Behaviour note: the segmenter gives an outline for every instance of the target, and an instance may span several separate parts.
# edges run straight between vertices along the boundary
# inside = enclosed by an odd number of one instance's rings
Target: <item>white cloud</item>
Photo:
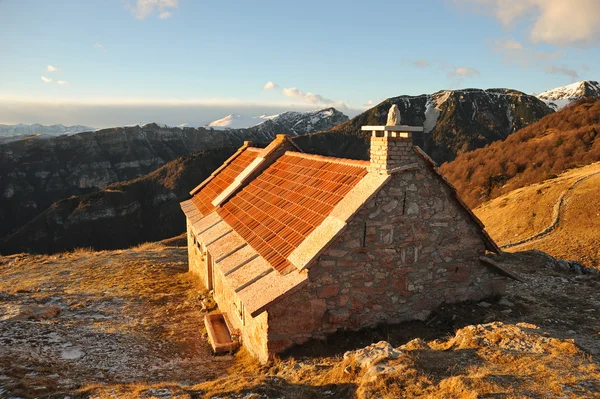
[[[373,100],[368,100],[364,105],[364,106],[371,107],[373,104]]]
[[[105,47],[100,43],[97,42],[92,45],[96,48],[100,49],[101,51],[105,52],[107,51]]]
[[[418,68],[426,68],[430,66],[430,64],[428,60],[424,59],[419,59],[421,60],[417,60],[413,61],[413,65]]]
[[[169,18],[173,13],[167,9],[173,9],[178,7],[178,0],[137,0],[135,6],[127,6],[132,12],[136,19],[144,19],[150,15],[156,12],[158,13],[160,19],[164,19]]]
[[[334,101],[326,98],[318,94],[314,94],[309,92],[304,92],[294,87],[290,88],[282,88],[282,94],[288,97],[295,98],[299,99],[307,103],[316,104],[329,104],[334,103]]]
[[[342,109],[347,109],[348,107],[344,102],[334,101],[324,97],[320,94],[306,93],[301,90],[294,87],[285,87],[281,90],[281,94],[287,97],[296,98],[303,101],[308,104],[323,105],[334,107]]]
[[[596,0],[454,0],[455,5],[470,6],[476,11],[493,14],[508,30],[518,22],[522,22],[527,25],[529,40],[534,43],[544,43],[563,46],[587,47],[597,45],[600,38],[600,1]]]
[[[546,73],[553,74],[559,74],[564,75],[569,77],[574,81],[578,80],[579,76],[580,76],[578,72],[576,70],[568,68],[566,65],[562,65],[564,66],[549,66],[545,68]]]
[[[448,72],[448,77],[464,78],[466,77],[468,78],[477,76],[481,75],[479,71],[477,69],[469,67],[458,67],[453,70]]]
[[[47,65],[46,69],[47,69],[48,72],[54,72],[58,71],[58,68],[52,65]]]
[[[512,39],[497,39],[492,42],[492,47],[494,51],[501,54],[503,62],[507,64],[516,64],[525,67],[537,66],[541,63],[546,63],[555,59],[561,58],[565,55],[565,51],[560,51],[550,52],[537,50],[531,47],[526,47],[521,43]]]
[[[60,85],[68,85],[69,83],[68,81],[62,80],[56,80],[56,81],[50,78],[43,76],[41,76],[41,80],[45,83],[56,83]]]
[[[343,102],[337,102],[314,93],[306,92],[294,87],[287,88],[283,87],[280,91],[284,96],[300,100],[304,103],[308,104],[312,104],[320,106],[330,106],[338,108],[343,110],[347,110],[348,106]],[[272,81],[268,81],[263,87],[263,90],[274,90],[280,87],[280,86]]]
[[[273,90],[275,89],[280,86],[271,81],[269,81],[263,86],[263,90]]]

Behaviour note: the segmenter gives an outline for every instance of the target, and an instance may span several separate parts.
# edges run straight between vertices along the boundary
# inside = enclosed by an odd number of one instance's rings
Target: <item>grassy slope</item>
[[[511,135],[505,140],[459,156],[454,161],[441,166],[442,172],[455,186],[467,204],[473,207],[517,188],[524,187],[554,177],[570,168],[586,165],[600,160],[600,139],[596,139],[600,131],[600,100],[589,99],[580,101],[556,113],[547,116],[535,123]]]
[[[556,178],[511,191],[478,207],[474,211],[486,226],[486,229],[498,244],[502,245],[521,240],[545,229],[553,220],[555,206],[561,195],[565,193],[565,201],[560,210],[557,228],[549,233],[539,238],[507,250],[539,249],[559,258],[577,260],[587,266],[600,267],[600,250],[598,246],[600,239],[600,199],[597,194],[600,183],[600,163],[595,163],[590,165],[565,172]],[[585,176],[589,177],[569,190],[571,185]]]

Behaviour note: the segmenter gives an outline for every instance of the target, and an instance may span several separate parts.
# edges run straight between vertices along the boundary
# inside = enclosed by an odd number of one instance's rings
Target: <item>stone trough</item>
[[[208,338],[214,353],[221,353],[230,352],[238,348],[239,344],[238,340],[232,337],[232,329],[225,313],[216,313],[205,315],[205,324],[208,334]]]

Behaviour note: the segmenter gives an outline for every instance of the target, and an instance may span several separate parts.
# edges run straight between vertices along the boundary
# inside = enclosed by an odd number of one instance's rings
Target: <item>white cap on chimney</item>
[[[392,105],[388,113],[386,125],[391,126],[400,126],[401,124],[401,118],[400,111],[397,105],[395,104],[393,105]]]
[[[398,106],[395,104],[391,106],[391,107],[388,113],[387,122],[385,126],[362,126],[361,130],[365,131],[380,132],[423,132],[423,126],[416,126],[400,125],[401,117],[400,112]]]

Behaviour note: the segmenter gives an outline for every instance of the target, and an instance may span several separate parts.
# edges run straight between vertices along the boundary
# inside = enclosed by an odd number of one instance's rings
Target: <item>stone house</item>
[[[392,115],[387,125],[363,127],[372,132],[369,162],[305,154],[283,134],[262,150],[246,143],[205,181],[190,192],[193,198],[180,204],[187,218],[189,268],[213,294],[220,310],[225,313],[247,350],[264,362],[276,354],[313,338],[320,339],[336,331],[425,318],[439,304],[478,299],[503,292],[510,272],[482,257],[487,252],[500,252],[480,222],[462,201],[431,159],[412,142],[412,133],[423,128],[399,125],[399,116]]]

